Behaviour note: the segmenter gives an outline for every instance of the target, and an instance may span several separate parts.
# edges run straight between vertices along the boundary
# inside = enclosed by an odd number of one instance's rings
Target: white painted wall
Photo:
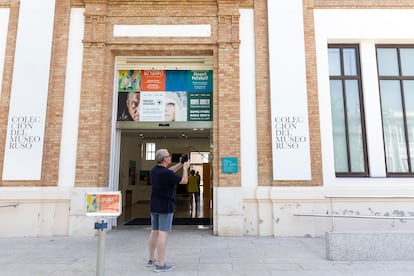
[[[321,126],[323,179],[324,186],[314,187],[273,187],[243,188],[243,202],[245,209],[245,235],[299,236],[323,236],[326,231],[411,231],[414,226],[414,220],[390,219],[366,219],[296,216],[303,214],[326,214],[372,216],[403,216],[414,217],[414,193],[413,178],[399,178],[385,177],[384,151],[375,52],[375,43],[405,43],[414,44],[414,10],[372,10],[356,10],[325,9],[314,11],[319,101]],[[336,178],[335,175],[330,100],[327,43],[358,43],[360,47],[366,125],[371,177]],[[278,80],[273,73],[271,73],[272,82]],[[290,34],[284,34],[283,39],[286,35],[289,41]]]
[[[69,33],[67,60],[65,91],[62,125],[62,133],[60,150],[58,186],[65,187],[74,187],[76,170],[76,155],[77,151],[79,118],[82,72],[83,58],[83,44],[82,42],[84,34],[84,9],[80,8],[75,8],[71,10]]]
[[[255,52],[254,19],[254,13],[253,9],[240,9],[240,27],[239,31],[240,41],[240,91],[240,126],[241,148],[240,166],[241,168],[241,186],[246,187],[254,187],[258,185],[257,145],[256,102],[256,95]]]
[[[187,25],[114,25],[113,33],[114,37],[211,37],[211,25],[205,24],[192,25]]]
[[[0,208],[0,215],[2,223],[2,227],[0,227],[0,237],[25,236],[40,236],[63,235],[67,235],[69,223],[69,210],[71,198],[69,189],[63,189],[55,187],[0,187],[0,206],[17,204],[16,207],[4,207]]]
[[[386,177],[384,155],[379,93],[376,64],[375,44],[395,43],[414,43],[414,29],[410,26],[414,25],[414,10],[388,10],[384,9],[378,10],[373,9],[363,10],[342,10],[338,9],[334,10],[314,10],[319,98],[323,164],[323,176],[326,193],[333,195],[392,195],[396,196],[403,195],[414,195],[413,178],[398,178]],[[367,132],[368,153],[371,177],[363,178],[335,178],[333,144],[331,115],[330,104],[329,79],[328,67],[327,48],[328,43],[358,43],[360,47],[363,92],[365,105],[365,116]]]
[[[3,226],[0,230],[0,236],[43,236],[66,235],[95,235],[94,224],[96,218],[85,217],[85,193],[92,190],[84,188],[74,188],[77,135],[80,94],[80,86],[82,69],[83,43],[84,9],[72,9],[71,16],[65,90],[64,109],[62,132],[59,179],[57,187],[0,187],[0,206],[17,205],[13,207],[0,207],[0,214]],[[48,93],[55,1],[45,0],[40,1],[22,0],[20,4],[20,10],[11,96],[9,120],[13,121],[12,117],[35,117],[40,119],[35,124],[36,129],[24,134],[38,135],[42,140],[32,151],[12,152],[8,147],[7,142],[4,163],[3,180],[39,180],[41,174],[43,146],[43,136]],[[0,55],[1,67],[3,71],[5,45],[7,34],[9,9],[0,9]],[[10,123],[9,125],[7,141],[10,139]],[[100,187],[92,191],[104,191]]]

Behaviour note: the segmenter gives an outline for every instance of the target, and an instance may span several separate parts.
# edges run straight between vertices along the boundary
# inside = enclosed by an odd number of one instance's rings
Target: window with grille
[[[155,160],[155,157],[156,147],[155,143],[147,143],[145,144],[146,146],[145,150],[146,154],[146,160]]]
[[[330,90],[331,107],[334,151],[335,172],[337,176],[368,176],[368,165],[365,134],[363,104],[360,67],[359,62],[359,53],[357,45],[328,45],[328,51]]]
[[[387,175],[410,175],[414,174],[413,167],[414,145],[414,46],[385,46],[377,45],[376,49],[381,106],[384,144]]]

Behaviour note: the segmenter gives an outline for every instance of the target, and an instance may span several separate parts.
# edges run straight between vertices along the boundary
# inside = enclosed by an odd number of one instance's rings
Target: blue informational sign
[[[238,158],[236,157],[223,157],[222,160],[222,173],[226,173],[230,174],[237,173],[238,171]]]

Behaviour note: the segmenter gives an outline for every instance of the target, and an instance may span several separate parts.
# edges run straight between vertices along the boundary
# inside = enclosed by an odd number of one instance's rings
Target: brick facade
[[[37,160],[30,163],[36,170],[35,180],[41,170],[40,180],[0,181],[0,205],[19,207],[6,209],[2,216],[5,227],[0,228],[0,236],[57,235],[95,235],[91,226],[95,218],[85,217],[85,191],[125,190],[112,179],[118,177],[111,154],[113,129],[114,85],[116,79],[117,57],[152,56],[178,57],[183,56],[212,56],[213,82],[212,167],[214,199],[211,203],[214,235],[321,236],[333,226],[333,220],[300,218],[294,214],[321,213],[322,217],[329,213],[376,214],[409,213],[413,206],[407,198],[413,197],[411,178],[361,177],[335,177],[334,151],[330,144],[330,122],[329,89],[326,79],[325,45],[333,40],[350,41],[365,46],[369,42],[370,54],[363,58],[371,58],[375,55],[374,44],[385,39],[393,40],[393,30],[381,21],[378,11],[371,11],[371,20],[377,24],[367,24],[362,20],[348,33],[348,16],[358,21],[368,9],[377,9],[398,20],[402,14],[405,21],[398,21],[403,34],[397,38],[412,44],[412,34],[408,24],[414,5],[413,0],[304,0],[271,2],[274,0],[129,0],[56,0],[54,23],[47,21],[48,30],[37,34],[52,39],[51,53],[45,42],[48,52],[35,59],[39,64],[51,56],[49,77],[46,70],[30,75],[32,81],[44,78],[43,86],[49,81],[47,89],[39,89],[39,98],[29,99],[26,87],[12,88],[14,65],[23,73],[27,65],[15,45],[28,45],[18,35],[19,11],[32,9],[37,5],[30,1],[0,0],[0,8],[8,9],[0,18],[9,21],[8,29],[0,25],[1,36],[7,34],[0,102],[0,155],[4,156],[11,151],[6,144],[8,125],[16,106],[20,107],[18,116],[26,119],[25,105],[15,105],[14,96],[24,95],[32,105],[37,116],[45,116],[44,125],[43,155],[36,153],[38,159],[42,158],[41,169]],[[300,71],[286,73],[287,91],[296,74],[306,90],[300,88],[300,108],[307,108],[308,114],[311,179],[298,181],[273,181],[273,161],[284,161],[289,158],[272,158],[272,125],[272,101],[285,96],[270,90],[274,80],[281,80],[270,74],[286,66],[273,55],[279,48],[302,61]],[[148,37],[114,36],[114,25],[207,25],[211,27],[211,35],[202,37],[175,36],[171,37],[152,36]],[[293,13],[282,15],[275,21],[267,13],[291,9],[297,15],[303,10],[304,45],[293,50],[275,47],[273,38],[277,37],[277,43],[284,43],[284,38],[278,36],[290,26],[269,26],[269,22],[300,22],[302,18],[290,17]],[[402,220],[389,222],[364,222],[367,229],[409,229],[410,225]],[[233,174],[222,173],[221,157],[237,157],[239,161],[238,172]],[[254,91],[256,96],[256,114],[250,114],[256,123],[246,120],[243,108]],[[245,174],[246,164],[255,164],[251,152],[245,154],[248,142],[258,140],[250,149],[257,149],[257,173]],[[289,46],[296,46],[296,39],[302,35],[302,26],[292,24],[295,30],[285,38]],[[14,165],[31,158],[21,158],[6,164],[4,171],[11,170],[19,180],[20,167]],[[83,39],[73,36],[69,29],[82,23],[84,28]],[[256,140],[243,140],[240,133],[244,133],[257,127]],[[358,229],[361,223],[353,221],[349,224],[336,222],[343,229]],[[67,108],[64,97],[71,97],[80,106],[72,109]],[[255,72],[255,92],[252,82],[239,72]],[[31,39],[31,21],[25,20],[24,34]],[[254,20],[254,32],[240,30],[241,23],[251,25]],[[363,64],[376,75],[373,58]],[[47,15],[53,14],[47,1],[40,4]],[[345,10],[342,22],[337,22],[338,10]],[[79,114],[79,124],[66,121],[72,116],[76,119]],[[372,30],[382,34],[371,40],[370,34]],[[74,88],[66,87],[69,78],[75,82]],[[3,172],[4,158],[0,158],[0,176]],[[363,26],[363,37],[354,36]],[[48,18],[38,14],[29,20]],[[273,105],[283,109],[282,103],[274,101]],[[377,112],[370,115],[378,120],[381,114]],[[253,46],[248,43],[254,34],[254,58]],[[372,83],[377,80],[371,77],[365,83]],[[244,60],[240,53],[250,54]],[[82,68],[68,72],[70,67]],[[22,220],[26,222],[27,227],[21,227]],[[24,54],[32,49],[26,46]],[[74,63],[67,58],[72,55]],[[43,102],[47,94],[47,105]]]
[[[58,0],[56,4],[56,17],[54,30],[51,67],[42,171],[41,181],[2,181],[1,186],[55,186],[58,182],[60,142],[61,138],[63,105],[69,18],[70,9],[74,7],[85,7],[85,28],[79,133],[75,187],[107,187],[109,176],[110,131],[112,118],[114,70],[115,56],[120,55],[163,55],[167,56],[182,55],[212,55],[214,63],[214,106],[213,141],[214,159],[213,164],[214,186],[240,186],[240,174],[229,176],[220,173],[222,155],[240,157],[239,68],[238,39],[239,29],[239,8],[253,8],[255,14],[257,106],[258,168],[259,186],[315,186],[323,185],[322,176],[319,114],[313,20],[313,9],[334,8],[344,9],[361,8],[414,8],[414,2],[407,0],[357,1],[303,0],[310,136],[312,177],[312,181],[272,181],[272,153],[270,117],[270,101],[267,20],[267,0],[247,1],[228,0],[178,1],[146,1]],[[113,37],[112,31],[115,24],[211,24],[213,34],[208,38],[149,38]],[[13,67],[13,59],[16,39],[19,2],[15,0],[1,0],[0,7],[10,8],[10,18],[0,106],[0,154],[4,155],[4,143],[7,124]],[[0,174],[3,166],[3,160],[0,160]]]

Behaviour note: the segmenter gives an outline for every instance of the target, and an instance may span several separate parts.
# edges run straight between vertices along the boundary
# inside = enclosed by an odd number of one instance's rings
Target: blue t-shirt
[[[182,177],[171,170],[162,166],[156,165],[151,171],[150,176],[152,188],[151,195],[150,211],[158,213],[171,213],[175,211],[176,205],[176,187],[181,181]]]

